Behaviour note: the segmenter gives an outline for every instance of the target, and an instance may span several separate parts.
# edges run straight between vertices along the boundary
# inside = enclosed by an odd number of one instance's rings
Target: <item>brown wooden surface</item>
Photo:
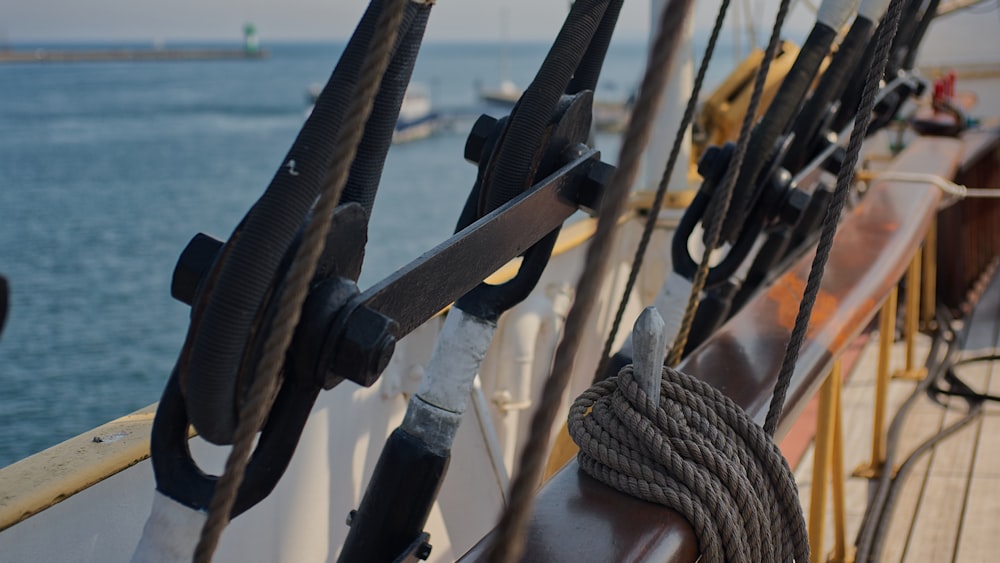
[[[841,225],[793,379],[778,437],[782,435],[818,387],[831,362],[874,316],[883,298],[904,273],[914,252],[919,246],[940,200],[939,190],[931,185],[885,181],[876,183]],[[580,472],[574,459],[548,482],[538,495],[527,538],[524,561],[694,561],[697,555],[696,542],[689,525],[672,511],[613,491]],[[695,374],[724,391],[762,423],[812,259],[811,253],[750,303],[681,365],[682,370]],[[962,142],[951,139],[920,139],[911,144],[892,165],[891,169],[952,177],[961,159]],[[488,537],[475,546],[462,560],[480,559]]]
[[[942,303],[957,310],[964,300],[968,291],[989,263],[1000,251],[1000,229],[996,228],[996,218],[1000,212],[1000,200],[966,199],[940,212],[938,232],[938,253],[940,265],[937,271],[938,293]],[[961,164],[955,178],[956,182],[972,188],[1000,188],[1000,123],[963,134],[963,141],[966,146]]]

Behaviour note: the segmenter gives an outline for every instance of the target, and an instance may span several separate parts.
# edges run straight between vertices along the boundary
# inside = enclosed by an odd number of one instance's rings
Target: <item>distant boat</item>
[[[404,94],[392,140],[393,144],[404,143],[427,138],[442,127],[443,121],[440,113],[433,110],[428,89],[425,85],[418,83],[411,83]],[[324,88],[319,84],[311,84],[307,90],[307,99],[310,104],[307,114],[311,113],[312,108]]]
[[[512,80],[504,79],[496,89],[486,89],[480,88],[479,93],[480,100],[484,102],[507,106],[513,106],[520,98],[522,91]]]
[[[405,92],[392,139],[392,143],[401,143],[413,141],[425,138],[431,135],[441,127],[442,122],[441,115],[432,108],[429,92],[425,86],[421,84],[411,83]]]
[[[597,131],[605,133],[618,133],[622,132],[627,124],[635,98],[635,91],[625,100],[595,100],[593,109],[594,117],[594,126]]]

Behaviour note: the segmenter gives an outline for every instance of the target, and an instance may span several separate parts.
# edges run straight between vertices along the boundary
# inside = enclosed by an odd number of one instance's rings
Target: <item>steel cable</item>
[[[595,383],[604,377],[610,357],[610,352],[619,329],[630,297],[638,278],[665,195],[679,155],[685,132],[692,121],[704,80],[731,0],[723,0],[696,76],[691,94],[689,98],[664,169],[647,216],[624,290],[609,333],[600,356],[601,360],[593,379]]]
[[[892,0],[876,36],[875,63],[869,70],[858,112],[847,148],[847,154],[839,171],[837,186],[830,206],[825,215],[820,238],[794,325],[785,353],[763,429],[770,435],[774,436],[784,403],[815,301],[818,295],[826,264],[830,254],[842,211],[854,178],[855,168],[871,117],[877,92],[887,61],[890,47],[898,26],[904,0]]]
[[[741,126],[740,133],[734,153],[721,183],[722,189],[717,191],[709,208],[708,216],[713,218],[708,228],[705,249],[694,278],[689,299],[681,325],[667,359],[667,364],[673,366],[678,364],[682,356],[696,314],[701,292],[708,278],[712,250],[719,244],[725,219],[728,215],[735,189],[751,139],[751,130],[763,93],[767,75],[780,43],[780,35],[791,0],[782,0],[777,11],[769,42],[759,69],[755,77],[751,98]]]

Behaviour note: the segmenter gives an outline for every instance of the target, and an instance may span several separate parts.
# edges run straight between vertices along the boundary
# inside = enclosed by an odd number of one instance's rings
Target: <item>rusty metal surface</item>
[[[934,215],[941,196],[937,188],[930,185],[884,181],[874,184],[865,198],[844,221],[837,236],[792,384],[778,437],[786,431],[819,386],[832,361],[878,311],[879,305],[905,271]],[[620,494],[581,473],[573,460],[547,483],[538,496],[528,535],[524,561],[694,561],[697,555],[696,542],[689,525],[671,510]],[[756,298],[682,364],[680,369],[697,375],[722,390],[762,423],[774,382],[794,320],[813,256],[809,254]],[[951,139],[918,139],[896,160],[891,169],[954,176],[962,153],[962,142]],[[486,543],[483,539],[463,560],[478,560]]]

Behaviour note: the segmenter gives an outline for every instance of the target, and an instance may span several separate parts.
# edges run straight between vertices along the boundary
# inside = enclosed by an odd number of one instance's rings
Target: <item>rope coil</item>
[[[777,446],[749,415],[719,390],[694,377],[665,366],[662,373],[662,391],[659,405],[653,403],[634,380],[632,366],[626,366],[618,375],[591,387],[574,402],[569,415],[569,433],[580,448],[578,464],[591,476],[627,494],[669,507],[684,516],[693,526],[705,561],[808,561],[809,555],[807,533],[798,497],[794,476]]]

